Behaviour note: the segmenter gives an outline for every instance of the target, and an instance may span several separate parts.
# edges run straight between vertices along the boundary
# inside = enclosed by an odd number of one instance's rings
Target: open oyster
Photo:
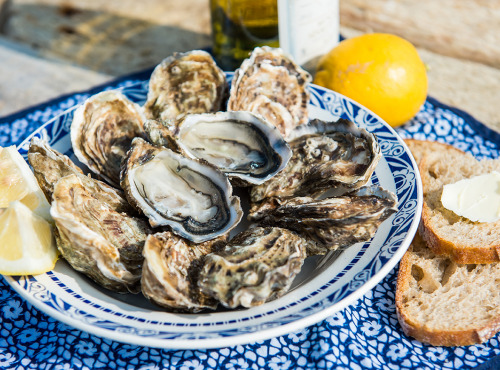
[[[113,185],[118,187],[121,161],[129,148],[132,138],[143,135],[143,124],[145,119],[140,106],[130,101],[121,93],[114,91],[105,91],[91,97],[75,111],[71,127],[71,141],[75,156],[92,171]]]
[[[217,299],[226,307],[233,308],[240,306],[249,307],[259,305],[276,298],[287,292],[294,278],[300,270],[306,255],[306,249],[309,242],[289,230],[275,227],[271,228],[256,227],[236,235],[221,251],[207,255],[198,282],[202,292]]]
[[[132,147],[129,151],[123,167],[121,184],[128,200],[134,207],[143,211],[153,227],[167,225],[177,234],[195,242],[201,242],[213,239],[229,231],[237,225],[243,214],[240,204],[239,198],[232,195],[232,188],[226,176],[213,166],[205,162],[185,157],[166,148],[156,147],[137,137],[132,143]]]
[[[294,231],[303,237],[317,243],[308,249],[308,255],[324,254],[330,250],[346,248],[358,242],[370,240],[382,222],[397,211],[397,199],[394,194],[377,186],[369,186],[341,196],[318,200],[308,197],[298,197],[285,199],[273,198],[268,199],[250,210],[249,219],[265,226],[274,226],[286,228]]]
[[[81,169],[73,163],[70,158],[52,149],[46,141],[36,137],[33,137],[30,143],[28,154],[28,160],[33,169],[34,174],[40,187],[44,193],[49,203],[52,201],[52,195],[55,183],[61,178],[70,174],[77,174],[84,175]]]
[[[309,101],[309,93],[307,86],[312,80],[310,74],[299,66],[279,48],[264,47],[255,48],[249,58],[245,60],[235,72],[231,87],[227,110],[237,111],[241,110],[248,111],[261,115],[278,128],[285,138],[298,125],[308,122],[308,114],[307,105]]]
[[[196,50],[184,53],[175,53],[161,62],[154,70],[150,78],[148,95],[145,110],[147,118],[168,122],[174,122],[184,114],[214,112],[221,110],[222,103],[227,87],[225,75],[221,69],[217,66],[209,53],[201,50]]]
[[[202,267],[205,256],[223,246],[227,240],[227,234],[213,240],[198,244],[192,243],[170,232],[163,232],[148,236],[144,248],[144,261],[141,285],[144,296],[158,305],[177,311],[199,312],[204,309],[215,309],[218,302],[202,293],[197,285],[198,277]]]
[[[308,124],[299,126],[290,136],[293,140],[289,141],[293,154],[284,170],[262,185],[254,186],[251,191],[251,200],[255,203],[271,197],[315,196],[331,188],[335,188],[339,190],[350,191],[365,185],[370,178],[381,156],[380,148],[375,136],[363,129],[358,128],[354,123],[344,119],[340,119],[336,122],[325,122],[318,120],[312,120]]]
[[[148,228],[144,221],[137,219],[119,211],[126,202],[121,196],[119,192],[114,191],[109,186],[101,187],[99,182],[83,175],[72,174],[59,179],[54,187],[51,213],[56,225],[56,240],[58,248],[72,267],[85,274],[104,287],[121,293],[130,292],[137,293],[139,289],[143,258],[142,251]]]
[[[153,124],[148,121],[148,136],[158,143],[172,148],[177,145],[179,150],[186,156],[205,160],[218,168],[224,173],[230,177],[234,184],[241,186],[249,184],[261,184],[273,176],[285,167],[291,155],[291,151],[287,143],[276,128],[261,118],[249,112],[239,111],[187,115],[178,121],[173,133],[176,142],[172,144],[171,131],[160,124],[154,125],[154,129],[150,128]]]

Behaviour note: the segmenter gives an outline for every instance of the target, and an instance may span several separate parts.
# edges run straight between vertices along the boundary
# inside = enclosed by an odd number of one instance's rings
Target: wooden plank
[[[10,11],[11,15],[5,27],[5,36],[14,41],[28,45],[39,51],[40,57],[56,58],[80,65],[90,69],[113,75],[122,75],[156,65],[164,58],[176,51],[185,51],[210,46],[210,38],[208,0],[194,0],[186,1],[168,0],[162,1],[144,0],[139,2],[135,0],[108,0],[104,2],[100,0],[75,1],[67,0],[40,0],[36,1],[14,0]]]
[[[445,55],[483,63],[500,69],[500,2],[496,0],[372,0],[340,0],[340,20],[342,25],[368,32],[387,32],[399,35],[407,39],[417,46]]]
[[[80,68],[52,60],[41,59],[34,53],[7,40],[0,38],[0,53],[1,57],[0,70],[0,117],[4,116],[37,104],[41,103],[64,94],[87,89],[111,79],[111,76]]]

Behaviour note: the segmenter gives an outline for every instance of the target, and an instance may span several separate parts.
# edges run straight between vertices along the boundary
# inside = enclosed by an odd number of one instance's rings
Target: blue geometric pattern
[[[155,369],[159,368],[192,369],[215,368],[234,369],[259,368],[284,369],[397,369],[472,368],[499,354],[498,334],[483,345],[449,348],[428,346],[404,336],[397,320],[394,301],[397,266],[378,284],[355,303],[318,323],[295,332],[268,340],[214,350],[167,350],[124,344],[83,332],[49,317],[25,301],[4,281],[0,279],[0,368],[72,369],[125,368]],[[469,152],[480,158],[496,158],[500,156],[499,136],[465,113],[428,98],[422,109],[412,122],[398,129],[398,133],[405,138],[431,139],[449,143]],[[134,85],[149,78],[149,71],[84,93],[63,97],[50,103],[0,120],[0,146],[17,145],[44,123],[101,90]],[[403,172],[395,181],[406,181]]]

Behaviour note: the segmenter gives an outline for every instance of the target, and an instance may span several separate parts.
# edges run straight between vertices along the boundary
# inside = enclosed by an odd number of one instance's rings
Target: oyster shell
[[[170,129],[170,128],[161,122],[156,120],[148,119],[144,124],[144,128],[146,139],[152,144],[156,146],[168,148],[179,153],[180,149],[174,137],[174,133]]]
[[[54,150],[49,146],[48,142],[37,137],[33,137],[30,143],[28,154],[28,160],[33,169],[34,174],[40,187],[44,193],[49,203],[52,201],[52,195],[55,183],[61,178],[70,174],[78,174],[83,175],[82,170],[72,162],[70,158]]]
[[[150,78],[148,95],[145,107],[145,112],[148,119],[152,119],[169,122],[173,122],[184,114],[214,112],[221,110],[223,98],[227,89],[225,74],[215,63],[209,53],[201,50],[195,50],[184,53],[175,53],[161,62],[154,70]]]
[[[292,154],[288,145],[276,128],[261,118],[249,112],[239,111],[237,112],[221,112],[213,114],[205,114],[187,115],[179,121],[175,133],[176,142],[183,154],[192,158],[204,159],[218,168],[233,180],[235,185],[262,184],[284,168]]]
[[[250,111],[260,115],[277,127],[285,138],[295,127],[308,122],[308,111],[309,93],[307,86],[312,80],[311,75],[299,66],[279,48],[264,47],[255,48],[249,58],[245,60],[235,72],[231,86],[228,104],[228,110],[239,111],[239,110]]]
[[[271,198],[250,210],[249,219],[265,226],[275,226],[290,229],[307,239],[315,242],[308,251],[308,255],[323,254],[331,250],[344,249],[358,242],[370,240],[382,222],[397,211],[397,199],[394,194],[378,186],[370,186],[361,188],[351,193],[340,196],[316,200],[310,197],[298,197],[285,199]]]
[[[299,126],[290,137],[294,140],[289,141],[293,154],[284,170],[262,185],[254,186],[251,191],[251,201],[255,203],[271,197],[315,196],[333,188],[344,192],[353,190],[365,185],[370,178],[381,156],[380,148],[375,136],[363,129],[358,128],[353,122],[340,118],[337,122],[325,122],[318,120],[312,120],[306,125]]]
[[[252,307],[277,298],[287,292],[297,274],[300,270],[306,255],[306,249],[308,242],[289,230],[275,227],[264,228],[257,227],[236,235],[223,249],[218,252],[207,255],[198,282],[202,292],[217,299],[226,307],[235,308],[239,306]]]
[[[194,242],[201,242],[213,239],[229,231],[237,225],[243,214],[238,197],[232,195],[232,188],[226,176],[213,166],[201,161],[187,158],[169,149],[156,147],[137,137],[132,143],[132,147],[129,151],[123,167],[121,184],[128,200],[134,207],[143,211],[153,227],[167,225],[177,234]]]
[[[142,253],[143,246],[149,229],[145,222],[118,211],[126,201],[121,196],[119,192],[113,192],[110,187],[102,188],[97,181],[82,175],[72,174],[59,179],[54,187],[51,214],[57,227],[56,240],[58,248],[73,268],[85,274],[104,287],[121,293],[130,292],[137,293],[139,289],[143,258]],[[104,196],[98,196],[104,191]]]
[[[204,258],[208,254],[223,246],[227,240],[227,234],[213,240],[198,244],[192,243],[170,232],[163,232],[148,236],[144,248],[144,262],[141,283],[142,291],[145,297],[159,305],[177,311],[198,312],[204,309],[215,309],[218,302],[202,293],[197,284]]]
[[[83,178],[86,188],[90,190],[97,199],[108,204],[118,212],[123,212],[134,215],[136,212],[125,199],[123,192],[110,186],[103,182],[91,178],[83,174],[80,168],[75,165],[69,157],[51,148],[47,141],[34,137],[31,141],[28,153],[28,159],[39,184],[50,204],[52,201],[52,196],[55,184],[63,177],[73,174]]]
[[[135,137],[143,135],[143,124],[145,119],[140,106],[130,101],[121,93],[114,91],[104,91],[91,97],[75,111],[71,127],[71,141],[75,156],[93,172],[115,186],[119,185],[120,166],[122,160],[130,146],[131,141]]]

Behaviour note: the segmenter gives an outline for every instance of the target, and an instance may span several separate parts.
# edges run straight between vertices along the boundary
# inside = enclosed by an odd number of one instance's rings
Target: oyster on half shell
[[[206,162],[185,157],[166,148],[155,147],[139,137],[132,141],[132,145],[123,164],[121,185],[129,202],[147,216],[152,227],[169,225],[174,233],[197,243],[213,239],[228,232],[237,225],[243,214],[238,197],[232,195],[232,187],[227,177],[216,168]]]
[[[235,72],[231,86],[228,104],[228,110],[239,111],[250,111],[260,115],[278,128],[282,134],[286,138],[295,127],[308,122],[308,114],[309,92],[307,86],[312,80],[311,75],[299,66],[281,49],[266,46],[255,48],[249,58],[245,60]]]
[[[205,309],[215,309],[218,303],[216,300],[202,293],[197,285],[200,272],[206,255],[215,251],[227,242],[227,234],[210,241],[198,244],[193,243],[170,232],[162,232],[148,236],[144,248],[144,261],[141,285],[144,296],[158,305],[177,311],[198,312]]]
[[[291,150],[277,129],[262,118],[246,111],[236,111],[232,112],[224,112],[186,115],[177,122],[176,128],[170,131],[160,123],[153,124],[152,121],[147,121],[148,136],[155,142],[174,149],[176,145],[178,150],[188,157],[202,159],[215,166],[229,177],[234,185],[243,186],[250,184],[260,184],[269,179],[285,167],[291,155]]]
[[[145,118],[140,106],[132,102],[119,92],[115,91],[104,91],[91,97],[75,111],[71,127],[71,142],[75,156],[93,172],[115,186],[119,186],[119,179],[121,162],[127,151],[133,138],[139,136],[143,136],[143,125]]]
[[[353,122],[343,119],[333,122],[325,122],[318,120],[312,120],[308,124],[299,126],[290,136],[289,143],[293,153],[285,169],[268,181],[261,185],[254,186],[251,191],[251,201],[255,203],[273,197],[315,196],[333,188],[342,192],[351,191],[365,185],[370,178],[381,156],[380,148],[375,136],[363,129],[358,128]]]
[[[217,299],[226,307],[235,308],[239,306],[248,307],[259,305],[279,297],[287,292],[304,261],[308,244],[312,243],[302,238],[290,230],[274,227],[265,228],[257,227],[238,234],[220,251],[207,255],[198,282],[202,292]]]
[[[105,288],[122,293],[130,292],[135,293],[139,292],[143,259],[142,250],[149,228],[145,222],[119,211],[128,206],[118,191],[114,191],[111,187],[83,175],[71,174],[58,180],[54,187],[52,201],[51,213],[56,225],[56,239],[57,245],[63,256],[73,268],[85,274]]]
[[[308,251],[308,255],[324,254],[331,250],[344,249],[358,242],[366,241],[372,238],[380,225],[384,221],[391,215],[397,211],[397,199],[394,194],[378,186],[367,186],[350,193],[339,196],[317,200],[310,197],[299,197],[283,199],[275,198],[270,198],[250,210],[249,219],[262,225],[287,228],[294,231],[303,237],[317,243],[311,245]]]
[[[150,79],[147,100],[145,107],[145,111],[147,119],[153,119],[172,123],[183,115],[189,113],[198,113],[215,112],[221,110],[223,99],[227,89],[227,84],[224,72],[218,67],[209,53],[201,50],[194,50],[186,53],[175,53],[161,62],[154,70]]]

